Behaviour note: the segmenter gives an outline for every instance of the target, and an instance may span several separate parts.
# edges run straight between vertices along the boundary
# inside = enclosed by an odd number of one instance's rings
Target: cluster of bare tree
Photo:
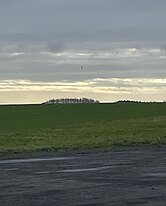
[[[86,103],[91,104],[96,103],[100,103],[97,99],[97,101],[92,99],[86,98],[79,98],[81,99],[73,98],[63,98],[59,99],[52,99],[43,103],[44,104],[75,104]]]

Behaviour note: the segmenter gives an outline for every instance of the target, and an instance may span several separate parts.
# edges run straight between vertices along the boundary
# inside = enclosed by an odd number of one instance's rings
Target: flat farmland
[[[149,144],[154,145],[166,144],[166,103],[137,103],[125,102],[127,103],[93,104],[81,104],[49,105],[16,105],[0,106],[0,155],[4,154],[26,152],[41,151],[45,150],[48,151],[81,150],[101,148],[108,148],[120,146],[132,146]]]

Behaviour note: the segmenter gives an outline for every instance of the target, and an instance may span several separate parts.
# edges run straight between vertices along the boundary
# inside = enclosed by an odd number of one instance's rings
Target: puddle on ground
[[[53,158],[40,158],[26,159],[16,159],[6,160],[2,160],[1,159],[0,164],[7,164],[22,163],[29,163],[33,162],[48,161],[58,161],[71,159],[75,159],[77,157],[55,157]]]
[[[8,168],[3,170],[7,171],[15,171],[19,169],[17,168]]]
[[[116,168],[113,166],[105,166],[101,167],[88,168],[80,169],[82,168],[78,169],[72,169],[60,170],[56,172],[59,172],[67,173],[82,172],[95,171],[106,170],[104,169]]]
[[[153,172],[155,173],[151,173],[145,174],[146,176],[159,177],[166,177],[166,172]]]
[[[35,172],[35,174],[49,174],[53,172],[51,171],[38,171],[40,172]]]

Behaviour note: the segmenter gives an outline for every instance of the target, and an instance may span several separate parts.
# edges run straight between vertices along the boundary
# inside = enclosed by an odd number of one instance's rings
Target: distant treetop
[[[73,98],[61,98],[59,99],[52,99],[42,103],[43,104],[82,104],[80,103],[84,104],[88,104],[101,103],[97,100],[95,100],[87,98],[79,98],[81,99]]]

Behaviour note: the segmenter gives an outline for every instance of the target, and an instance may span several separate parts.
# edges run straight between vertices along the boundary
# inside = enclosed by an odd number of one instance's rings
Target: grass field
[[[41,150],[66,150],[81,149],[104,148],[115,146],[149,144],[166,144],[166,103],[117,103],[115,104],[92,104],[58,105],[31,105],[9,106],[0,106],[0,154],[19,152],[25,152]]]

